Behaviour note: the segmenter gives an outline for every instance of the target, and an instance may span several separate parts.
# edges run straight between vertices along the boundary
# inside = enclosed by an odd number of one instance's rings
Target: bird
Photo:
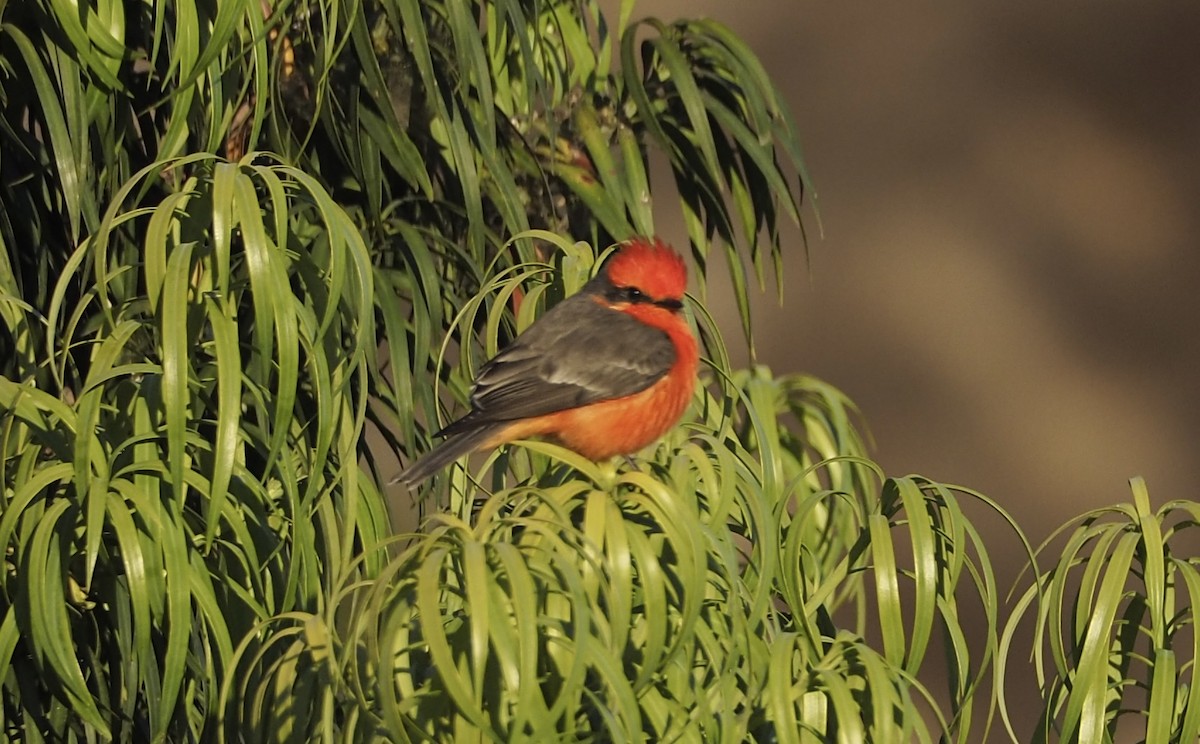
[[[637,452],[660,438],[680,420],[693,394],[699,359],[698,343],[683,315],[683,299],[687,283],[687,267],[680,255],[660,238],[636,237],[624,242],[580,291],[555,305],[480,369],[471,387],[470,411],[435,434],[447,438],[394,479],[412,488],[469,452],[489,450],[515,440],[536,437],[552,440],[596,462]]]

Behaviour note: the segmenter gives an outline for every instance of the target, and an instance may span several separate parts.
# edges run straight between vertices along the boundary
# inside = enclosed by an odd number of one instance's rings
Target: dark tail
[[[409,468],[392,480],[389,484],[402,483],[410,489],[419,484],[454,461],[463,456],[483,447],[490,438],[494,436],[504,424],[493,424],[480,426],[451,436],[415,462]]]

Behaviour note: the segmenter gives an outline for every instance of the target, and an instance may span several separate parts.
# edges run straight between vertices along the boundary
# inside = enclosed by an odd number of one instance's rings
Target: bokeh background
[[[1154,504],[1196,496],[1200,478],[1200,333],[1200,3],[1091,2],[857,3],[755,0],[640,0],[634,16],[719,18],[755,48],[797,117],[811,176],[815,182],[823,236],[809,222],[811,263],[807,268],[798,232],[790,241],[784,306],[769,291],[754,304],[758,359],[778,372],[805,370],[834,383],[857,401],[874,436],[876,458],[893,476],[914,472],[983,491],[1011,512],[1036,544],[1060,523],[1088,509],[1130,499],[1127,478],[1144,475]],[[1002,523],[985,521],[1006,588],[1023,560],[1016,542],[1006,541]],[[728,292],[714,293],[728,342],[735,347],[739,334]],[[681,244],[687,241],[678,216],[664,208],[658,229]]]

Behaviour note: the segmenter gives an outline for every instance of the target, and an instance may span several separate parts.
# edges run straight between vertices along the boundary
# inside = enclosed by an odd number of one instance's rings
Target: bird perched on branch
[[[537,435],[551,439],[595,461],[636,452],[661,437],[680,419],[693,392],[699,358],[697,342],[681,312],[688,274],[682,258],[659,239],[635,238],[625,243],[578,293],[559,303],[480,369],[472,387],[471,411],[437,433],[447,438],[396,479],[413,487],[462,455]]]

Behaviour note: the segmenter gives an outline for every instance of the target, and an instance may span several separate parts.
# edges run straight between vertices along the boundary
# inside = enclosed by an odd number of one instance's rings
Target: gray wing
[[[664,376],[675,361],[675,350],[666,333],[596,301],[595,295],[580,293],[560,303],[481,369],[472,389],[472,413],[447,427],[443,434],[452,434],[468,425],[534,417],[603,400],[627,396],[645,389]]]

